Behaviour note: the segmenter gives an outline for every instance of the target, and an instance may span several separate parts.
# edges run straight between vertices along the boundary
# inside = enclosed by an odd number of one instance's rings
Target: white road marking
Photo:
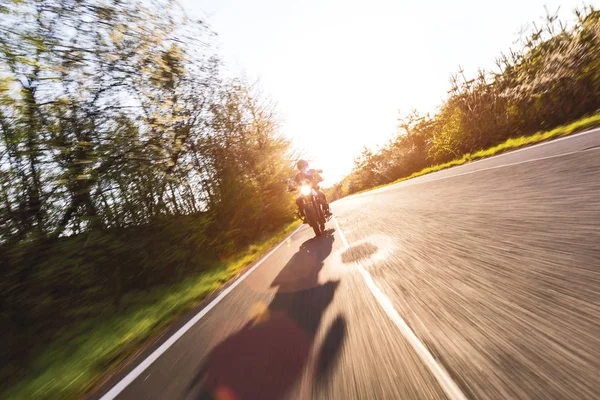
[[[358,268],[368,287],[388,316],[399,329],[401,333],[408,341],[417,354],[434,376],[450,400],[465,400],[467,399],[460,389],[450,376],[443,366],[438,363],[423,343],[418,338],[397,311],[389,299],[377,285],[369,273],[360,262],[357,262]],[[350,248],[349,244],[334,215],[333,219],[338,232],[345,247]]]
[[[567,156],[579,153],[590,150],[575,150],[577,151],[568,152],[555,155],[548,156],[537,158],[530,159],[512,163],[504,164],[496,166],[484,168],[452,175],[450,176],[427,180],[422,182],[414,182],[414,184],[423,183],[428,183],[446,179],[456,177],[497,169],[523,164],[539,161]],[[595,148],[590,151],[597,150],[599,150]],[[410,181],[405,181],[406,183],[410,183]]]
[[[355,195],[348,196],[340,200],[348,198],[356,198],[384,192],[394,189],[400,186],[404,187],[419,184],[423,184],[456,177],[497,169],[549,159],[562,157],[586,151],[588,149],[583,149],[549,156],[531,159],[474,170],[431,179],[420,180],[420,178],[433,177],[438,174],[453,170],[458,171],[464,167],[471,166],[498,158],[500,158],[521,152],[528,151],[537,147],[551,145],[561,141],[568,140],[585,135],[599,133],[600,128],[596,128],[591,130],[579,133],[537,144],[529,146],[490,157],[483,158],[478,160],[427,174],[376,189]]]
[[[113,400],[130,384],[138,377],[155,361],[163,354],[179,339],[235,288],[249,275],[255,270],[269,257],[277,250],[300,229],[304,225],[299,225],[287,238],[282,241],[244,274],[219,294],[216,298],[200,311],[190,320],[130,372],[115,385],[105,394],[99,400]]]

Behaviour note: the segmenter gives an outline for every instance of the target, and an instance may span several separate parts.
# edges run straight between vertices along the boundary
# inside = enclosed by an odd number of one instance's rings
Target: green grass
[[[108,371],[112,371],[124,360],[139,351],[147,340],[157,335],[182,314],[201,302],[205,297],[216,290],[265,253],[298,226],[299,220],[288,225],[279,233],[250,247],[233,260],[217,265],[212,269],[178,284],[167,287],[157,288],[149,292],[134,295],[126,302],[134,304],[129,310],[121,314],[88,323],[74,339],[63,338],[56,341],[33,362],[29,374],[0,397],[8,399],[61,399],[78,398],[95,385]]]
[[[538,132],[532,135],[509,139],[499,145],[473,153],[466,154],[461,158],[445,163],[426,168],[411,175],[386,184],[363,190],[356,193],[359,194],[398,183],[407,180],[438,171],[467,163],[473,161],[489,157],[520,148],[583,131],[600,125],[600,113],[587,117],[585,117],[572,123],[558,127],[552,130],[544,132]]]

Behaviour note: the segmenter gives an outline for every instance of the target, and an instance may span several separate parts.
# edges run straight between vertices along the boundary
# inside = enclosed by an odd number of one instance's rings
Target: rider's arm
[[[301,173],[297,173],[294,177],[293,180],[296,185],[299,184],[302,179],[302,175]]]
[[[323,171],[319,169],[314,169],[312,173],[313,177],[313,181],[318,184],[320,182],[324,180],[321,176],[320,173],[324,172]]]

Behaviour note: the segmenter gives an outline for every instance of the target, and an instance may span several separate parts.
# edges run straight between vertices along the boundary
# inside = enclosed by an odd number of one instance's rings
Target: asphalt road
[[[235,286],[218,298],[184,334],[135,369],[110,383],[116,387],[103,398],[125,399],[387,399],[600,399],[600,130],[462,166],[341,200],[331,205],[337,220],[329,223],[327,236],[315,239],[310,228],[302,227]]]

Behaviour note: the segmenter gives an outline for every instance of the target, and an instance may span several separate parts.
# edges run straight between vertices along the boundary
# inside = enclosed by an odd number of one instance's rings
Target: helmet
[[[297,168],[300,170],[302,170],[308,167],[309,164],[308,163],[306,160],[300,159],[302,160],[298,160],[297,164]]]

